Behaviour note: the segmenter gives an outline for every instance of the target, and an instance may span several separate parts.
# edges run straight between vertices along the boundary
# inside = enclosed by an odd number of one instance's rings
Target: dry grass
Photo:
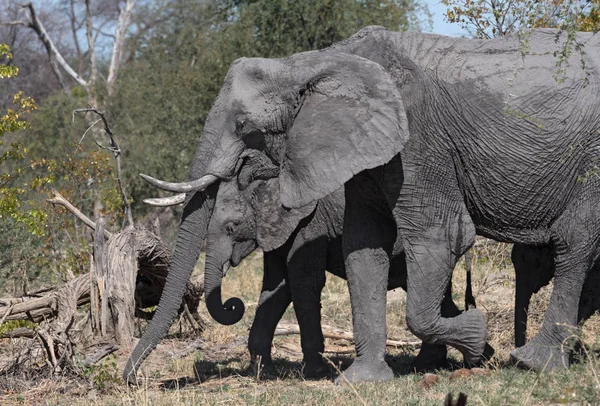
[[[416,352],[411,348],[389,350],[388,361],[397,375],[393,382],[360,384],[353,387],[337,387],[328,379],[305,381],[300,373],[301,353],[298,336],[276,337],[273,352],[279,375],[272,377],[247,376],[245,372],[249,364],[245,340],[255,311],[262,280],[262,256],[259,252],[252,255],[238,267],[230,270],[223,286],[224,297],[240,296],[248,306],[245,317],[236,326],[222,326],[212,322],[203,337],[207,348],[175,361],[171,355],[187,346],[191,340],[172,337],[164,341],[143,366],[147,379],[143,387],[128,390],[118,379],[127,354],[120,354],[116,368],[106,363],[86,381],[60,380],[39,382],[32,388],[24,384],[4,385],[4,396],[0,395],[0,404],[161,405],[217,405],[226,404],[295,405],[388,405],[441,405],[447,392],[466,392],[470,404],[496,405],[515,404],[531,405],[546,404],[600,404],[600,363],[593,352],[589,360],[564,371],[540,374],[518,370],[507,363],[514,338],[513,328],[514,272],[510,262],[510,251],[507,245],[483,246],[477,247],[473,262],[474,293],[479,307],[487,314],[490,343],[496,348],[496,355],[487,367],[489,373],[454,379],[449,371],[437,371],[438,382],[427,389],[418,384],[423,376],[410,373],[410,363]],[[322,296],[322,323],[351,331],[350,306],[346,282],[329,274]],[[388,294],[388,334],[392,339],[414,339],[404,322],[405,293],[399,289]],[[326,355],[336,365],[346,366],[351,362],[353,346],[347,342],[326,340]],[[548,286],[533,298],[530,311],[529,334],[534,334],[541,322],[551,291]],[[585,326],[581,335],[590,349],[599,348],[600,318],[597,314]],[[461,308],[464,301],[465,269],[462,260],[453,275],[454,299]],[[284,317],[285,321],[296,322],[291,305]],[[462,358],[458,352],[450,351],[458,368]],[[200,311],[209,319],[207,312],[201,307]]]

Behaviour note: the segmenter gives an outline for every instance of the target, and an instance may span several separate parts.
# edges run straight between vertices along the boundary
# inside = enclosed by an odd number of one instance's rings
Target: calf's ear
[[[247,191],[251,193],[250,201],[255,215],[258,245],[265,251],[271,251],[281,246],[287,241],[303,219],[312,214],[316,206],[317,202],[311,202],[307,205],[301,208],[291,209],[286,208],[281,205],[279,190],[279,180],[275,178],[264,181],[259,181],[255,182],[248,187]]]
[[[340,187],[354,175],[362,171],[385,164],[401,151],[409,136],[406,112],[395,82],[389,73],[378,63],[353,55],[336,52],[316,52],[307,54],[307,58],[314,58],[314,63],[295,63],[295,69],[306,69],[299,75],[307,78],[300,107],[288,131],[286,149],[280,175],[281,201],[285,207],[296,208],[304,206],[331,193]]]

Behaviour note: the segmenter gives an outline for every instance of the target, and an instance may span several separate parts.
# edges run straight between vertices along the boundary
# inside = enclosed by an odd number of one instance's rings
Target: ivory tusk
[[[182,203],[185,201],[186,195],[185,193],[181,193],[173,196],[162,198],[150,198],[142,200],[147,204],[153,206],[161,207],[165,207],[177,205]]]
[[[159,180],[144,174],[139,174],[143,179],[152,185],[160,189],[172,192],[181,193],[187,193],[204,190],[210,185],[219,179],[216,175],[206,175],[198,179],[192,181],[176,183]]]

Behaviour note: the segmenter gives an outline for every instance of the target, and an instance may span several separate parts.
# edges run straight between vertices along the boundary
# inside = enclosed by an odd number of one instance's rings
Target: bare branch
[[[82,136],[79,142],[78,143],[79,146],[83,141],[86,135],[95,125],[96,124],[102,120],[103,119],[98,119],[90,125],[86,130]]]
[[[89,101],[91,105],[97,105],[96,91],[97,69],[97,61],[95,51],[95,46],[93,32],[93,26],[91,6],[91,0],[85,0],[86,14],[86,33],[87,37],[89,54],[90,62],[90,74],[88,82],[89,83],[88,92]]]
[[[11,26],[24,26],[30,28],[32,28],[32,26],[30,22],[15,20],[16,21],[12,21],[4,22],[0,23],[0,25]]]
[[[326,338],[350,341],[354,341],[353,333],[344,331],[340,329],[330,326],[322,325],[323,335]],[[294,324],[280,323],[277,327],[274,334],[276,336],[285,335],[300,334],[300,330],[299,326]],[[404,346],[418,347],[421,345],[421,341],[414,340],[412,341],[405,341],[390,339],[386,339],[386,346],[397,347],[406,347]]]
[[[28,26],[34,30],[46,48],[53,70],[59,81],[62,88],[66,91],[68,87],[56,65],[57,63],[79,84],[86,88],[88,87],[88,83],[76,73],[65,60],[61,53],[60,53],[47,33],[42,23],[38,18],[32,3],[27,3],[21,6],[21,7],[29,9],[31,21]]]
[[[134,227],[134,223],[130,203],[125,192],[122,179],[121,161],[120,159],[121,151],[117,144],[112,131],[104,114],[95,108],[88,108],[84,109],[78,109],[73,112],[78,113],[83,113],[92,112],[100,116],[103,122],[105,132],[109,135],[110,141],[110,146],[109,148],[114,155],[117,167],[117,180],[122,199],[125,207],[124,211],[129,225]]]
[[[108,343],[97,349],[97,350],[92,354],[81,363],[87,366],[92,365],[98,362],[107,356],[118,350],[120,348],[116,344],[112,343]]]
[[[64,207],[68,210],[86,225],[94,230],[96,229],[96,223],[91,220],[75,207],[65,198],[56,190],[53,190],[54,197],[46,200],[50,203],[60,205]],[[104,229],[104,238],[108,239],[112,237],[112,233]]]
[[[70,16],[71,29],[73,40],[75,46],[78,59],[81,65],[81,60],[82,54],[77,33],[79,28],[76,19],[77,21],[75,10],[75,0],[70,0]]]
[[[120,9],[118,20],[115,30],[115,37],[107,81],[107,93],[109,97],[112,95],[122,56],[124,44],[125,44],[125,35],[130,25],[132,10],[135,4],[135,0],[127,0],[124,8]]]

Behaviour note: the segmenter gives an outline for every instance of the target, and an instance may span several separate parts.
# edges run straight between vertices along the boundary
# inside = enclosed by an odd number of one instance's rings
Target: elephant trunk
[[[212,185],[205,192],[197,192],[185,207],[171,265],[157,310],[151,322],[139,341],[127,362],[123,375],[124,380],[130,384],[137,384],[136,374],[138,367],[155,348],[162,338],[167,334],[170,327],[177,316],[190,276],[193,271],[201,251],[210,218],[212,214],[218,185]]]
[[[206,261],[204,286],[205,290],[205,298],[207,309],[214,320],[223,325],[231,325],[236,323],[243,317],[245,309],[244,302],[240,299],[235,297],[228,299],[224,304],[222,301],[221,286],[226,267],[229,263],[231,255],[231,246],[225,246],[222,244],[217,247],[212,241],[212,237],[208,236],[206,252],[207,254]],[[220,258],[216,257],[217,252]]]

